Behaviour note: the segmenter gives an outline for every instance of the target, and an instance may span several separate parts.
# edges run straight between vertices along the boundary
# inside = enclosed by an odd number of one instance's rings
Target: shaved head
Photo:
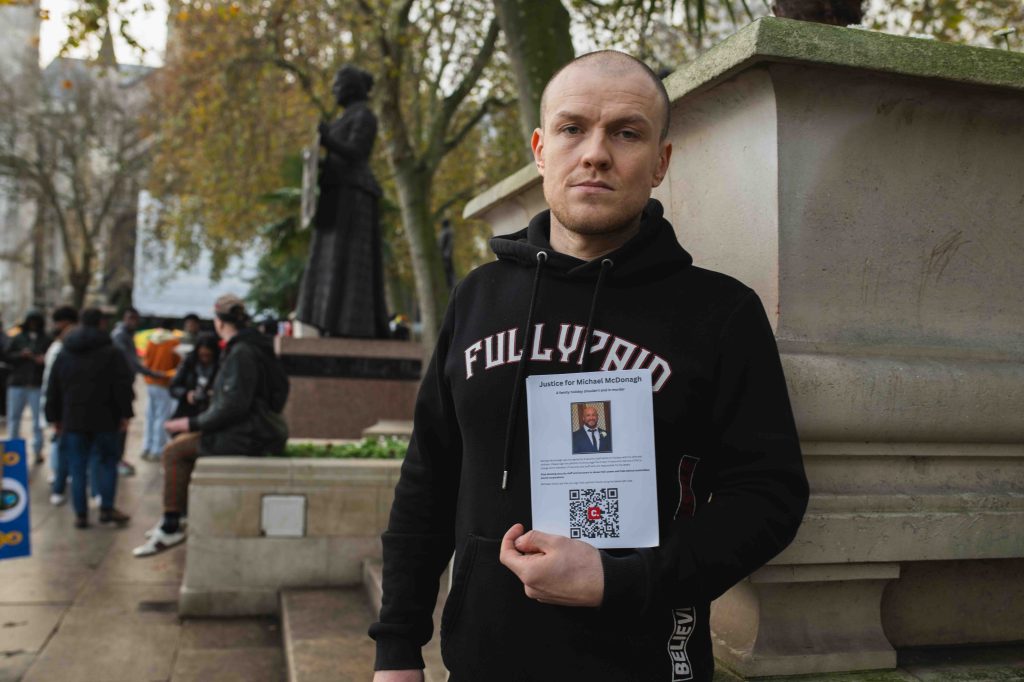
[[[545,124],[546,108],[549,92],[554,84],[562,77],[571,77],[572,69],[583,68],[593,69],[612,79],[631,74],[643,74],[650,81],[657,91],[662,117],[660,131],[660,138],[663,142],[667,137],[670,119],[670,102],[665,86],[652,69],[641,61],[626,53],[613,50],[601,50],[580,56],[564,66],[551,77],[543,91],[540,106],[540,125],[543,130]]]

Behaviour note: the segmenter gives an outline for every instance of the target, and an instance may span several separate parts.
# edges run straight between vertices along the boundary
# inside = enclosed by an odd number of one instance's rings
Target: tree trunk
[[[425,173],[412,169],[395,167],[395,177],[404,231],[409,247],[415,285],[420,308],[422,325],[422,341],[425,360],[430,358],[439,330],[442,317],[448,301],[448,292],[434,226],[430,221],[432,192],[431,180]]]
[[[81,271],[70,273],[68,277],[73,293],[73,298],[72,305],[78,310],[84,309],[91,273],[86,265]]]
[[[570,34],[570,16],[560,0],[494,0],[494,7],[506,39],[507,53],[512,64],[519,95],[519,113],[522,132],[528,144],[533,131],[539,124],[539,106],[544,87],[555,72],[575,57]]]

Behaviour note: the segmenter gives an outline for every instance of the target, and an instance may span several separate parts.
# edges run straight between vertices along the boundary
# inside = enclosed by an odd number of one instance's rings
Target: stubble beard
[[[554,201],[548,200],[552,216],[563,228],[572,233],[583,236],[602,236],[609,237],[622,233],[628,233],[634,230],[639,224],[642,212],[647,202],[646,198],[639,206],[623,206],[619,204],[595,206],[590,210],[583,210],[570,206],[563,197]]]

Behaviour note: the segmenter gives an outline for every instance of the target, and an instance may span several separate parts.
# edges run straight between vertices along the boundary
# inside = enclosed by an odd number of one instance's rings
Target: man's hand
[[[597,607],[602,603],[604,589],[604,575],[598,550],[584,542],[533,530],[525,534],[523,524],[515,524],[506,533],[502,540],[499,558],[501,563],[510,569],[523,582],[526,596],[541,602],[569,606]]]
[[[128,430],[130,420],[126,418],[121,418],[119,425],[119,432],[127,432]]]
[[[186,400],[188,404],[195,405],[195,390],[191,390],[186,393]]]
[[[52,424],[54,431],[55,435],[59,436],[61,433],[62,427],[61,422],[55,422]]]
[[[165,430],[170,434],[174,434],[188,432],[189,428],[189,419],[185,416],[180,418],[167,420],[164,425]]]
[[[373,678],[373,682],[424,682],[424,675],[422,670],[383,670],[381,671],[376,671]]]

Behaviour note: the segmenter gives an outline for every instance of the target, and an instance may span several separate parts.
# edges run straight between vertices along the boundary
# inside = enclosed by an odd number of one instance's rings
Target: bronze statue
[[[346,109],[344,114],[332,123],[321,122],[319,126],[319,144],[326,149],[326,157],[320,162],[319,188],[310,253],[302,283],[296,315],[298,320],[318,328],[323,336],[382,338],[388,337],[388,318],[386,310],[378,209],[381,190],[370,169],[369,160],[377,130],[377,120],[367,101],[374,80],[368,72],[347,64],[337,72],[332,90],[338,104]]]

